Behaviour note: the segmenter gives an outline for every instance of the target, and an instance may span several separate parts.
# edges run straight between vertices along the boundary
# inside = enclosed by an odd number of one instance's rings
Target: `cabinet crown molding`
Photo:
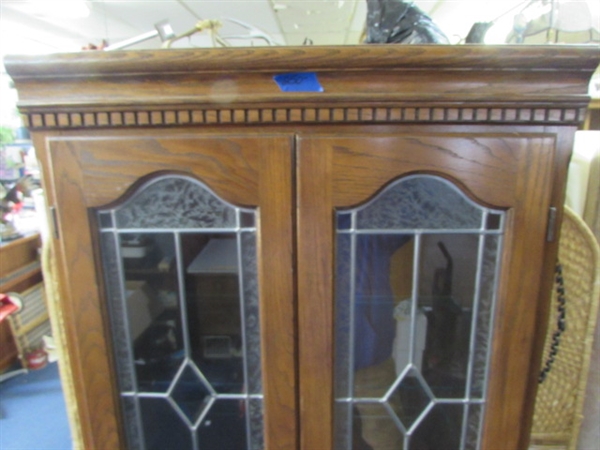
[[[7,56],[5,64],[20,93],[19,107],[27,126],[36,129],[103,127],[134,127],[213,124],[373,122],[388,123],[420,122],[459,123],[575,124],[581,122],[588,102],[587,84],[600,59],[600,50],[592,47],[552,46],[442,46],[367,45],[340,47],[285,47],[87,52],[38,56]],[[294,72],[315,72],[324,92],[282,92],[274,80],[275,75]]]

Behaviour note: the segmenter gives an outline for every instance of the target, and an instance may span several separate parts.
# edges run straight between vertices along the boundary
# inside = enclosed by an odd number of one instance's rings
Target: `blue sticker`
[[[318,80],[316,73],[312,72],[300,72],[298,73],[287,73],[274,76],[274,79],[280,88],[282,92],[323,92],[324,90]]]

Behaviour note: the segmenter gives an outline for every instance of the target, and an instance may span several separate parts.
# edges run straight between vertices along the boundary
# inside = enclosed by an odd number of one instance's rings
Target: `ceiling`
[[[247,23],[268,35],[279,45],[301,45],[308,42],[317,45],[349,45],[358,43],[365,23],[367,6],[366,0],[97,0],[1,0],[1,53],[40,53],[77,51],[87,44],[100,45],[104,39],[111,45],[153,31],[156,23],[167,20],[177,36],[193,28],[200,19],[219,19],[224,23],[219,32],[222,36],[248,35],[250,30],[227,20],[233,19]],[[415,4],[432,17],[454,44],[465,37],[474,22],[492,20],[517,6],[526,3],[522,0],[415,0]],[[209,36],[204,32],[176,42],[172,47],[205,47],[213,45]],[[229,39],[231,45],[266,45],[264,39]],[[158,37],[129,48],[159,48],[162,44]]]

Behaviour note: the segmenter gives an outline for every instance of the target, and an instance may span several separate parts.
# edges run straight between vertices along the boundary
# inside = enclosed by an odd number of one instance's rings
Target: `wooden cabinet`
[[[600,56],[595,48],[377,47],[249,49],[99,53],[7,58],[6,65],[20,92],[20,108],[30,128],[43,167],[49,206],[54,210],[62,298],[82,431],[87,448],[158,448],[170,439],[180,448],[346,449],[351,448],[439,448],[441,439],[454,449],[526,449],[541,357],[566,172],[573,135],[585,115],[587,82]],[[137,303],[155,306],[128,311],[128,260],[154,246],[161,251],[147,280],[158,300],[137,293]],[[159,356],[158,343],[145,355],[130,334],[133,315],[141,337],[151,334],[149,323],[166,329],[173,365],[148,376],[146,368]],[[313,71],[324,91],[281,91],[273,75]],[[196,268],[211,248],[233,245],[233,267],[210,274]]]

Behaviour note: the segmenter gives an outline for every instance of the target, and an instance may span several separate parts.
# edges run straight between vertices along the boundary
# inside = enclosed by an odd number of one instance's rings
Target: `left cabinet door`
[[[148,136],[56,137],[47,139],[49,205],[55,208],[57,227],[56,245],[61,285],[61,300],[80,421],[86,448],[111,449],[294,449],[297,445],[292,244],[292,137],[285,135],[259,136]]]

